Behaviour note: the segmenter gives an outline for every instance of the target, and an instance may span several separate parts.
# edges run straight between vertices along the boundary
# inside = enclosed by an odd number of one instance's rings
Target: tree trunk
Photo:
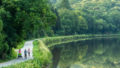
[[[0,7],[2,4],[2,0],[0,0]]]

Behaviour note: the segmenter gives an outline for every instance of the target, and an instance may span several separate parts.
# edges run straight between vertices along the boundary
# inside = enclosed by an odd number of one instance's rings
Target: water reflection
[[[64,44],[58,45],[52,48],[51,49],[51,50],[53,54],[53,67],[51,68],[120,68],[120,39],[114,38],[109,38],[107,39],[96,39],[83,41],[75,42]]]

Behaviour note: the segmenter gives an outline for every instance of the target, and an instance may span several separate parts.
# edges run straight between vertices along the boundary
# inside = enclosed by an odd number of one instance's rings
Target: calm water
[[[95,39],[83,41],[75,42],[64,44],[58,45],[52,48],[51,49],[51,50],[53,54],[53,67],[51,68],[120,68],[120,39],[116,38],[105,38],[103,39]]]

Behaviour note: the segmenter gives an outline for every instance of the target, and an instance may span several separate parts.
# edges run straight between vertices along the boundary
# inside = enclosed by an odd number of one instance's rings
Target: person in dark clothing
[[[25,48],[24,53],[25,58],[27,58],[27,50]]]

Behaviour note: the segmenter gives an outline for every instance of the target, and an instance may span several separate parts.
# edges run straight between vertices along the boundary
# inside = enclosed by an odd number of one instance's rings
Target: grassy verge
[[[51,37],[44,38],[42,39],[45,44],[49,47],[59,44],[72,42],[75,41],[85,40],[89,39],[98,38],[103,38],[110,37],[108,38],[113,37],[119,37],[120,35],[118,34],[106,34],[102,35],[100,34],[96,34],[92,35],[94,34],[90,35],[92,34],[87,35],[83,34],[84,35],[77,35],[65,36]]]
[[[33,50],[33,54],[34,58],[35,59],[27,61],[22,63],[13,65],[6,67],[7,68],[43,68],[47,66],[48,66],[49,63],[51,63],[52,55],[50,51],[49,50],[41,40],[36,40],[32,43],[34,44]]]

